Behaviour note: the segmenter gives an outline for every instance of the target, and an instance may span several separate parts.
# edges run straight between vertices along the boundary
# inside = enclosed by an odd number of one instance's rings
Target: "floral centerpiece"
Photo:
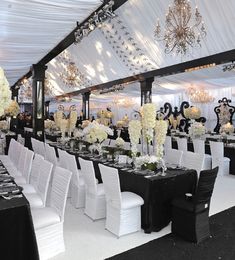
[[[158,159],[161,160],[159,159],[163,158],[163,152],[164,150],[163,145],[165,142],[168,126],[168,125],[167,121],[160,119],[162,120],[157,120],[155,126],[155,131],[156,149],[156,154]]]
[[[73,104],[70,108],[70,113],[68,121],[68,129],[70,136],[71,134],[71,132],[73,132],[76,126],[77,119],[78,115],[76,110],[76,106],[74,105]]]
[[[19,113],[20,112],[20,108],[18,104],[15,100],[12,100],[10,104],[5,110],[5,115],[8,116],[16,117]]]
[[[92,146],[92,150],[98,150],[98,152],[101,152],[101,144],[106,138],[107,140],[108,135],[113,135],[113,130],[110,128],[99,123],[95,121],[89,123],[89,125],[83,129],[83,134],[85,138],[85,142],[86,141],[91,144],[93,144]]]
[[[184,110],[184,114],[186,118],[195,120],[196,119],[200,118],[201,114],[201,110],[198,108],[193,106],[185,109]]]
[[[131,120],[129,123],[128,131],[130,139],[131,145],[131,149],[133,156],[136,156],[137,151],[138,153],[137,145],[141,136],[141,128],[142,130],[141,122],[137,120]]]
[[[118,137],[115,141],[115,146],[118,148],[123,148],[124,147],[125,141],[120,137]]]
[[[198,138],[204,135],[205,135],[206,131],[206,129],[204,125],[202,123],[198,122],[193,122],[189,128],[189,134],[191,138]]]
[[[141,112],[140,110],[142,124],[144,136],[145,137],[148,144],[153,140],[153,130],[155,126],[156,118],[156,108],[155,104],[151,103],[146,103],[148,104],[144,104],[141,108]]]
[[[4,72],[2,68],[0,66],[0,115],[1,117],[4,113],[4,110],[10,105],[11,99],[11,92],[9,86],[9,84],[4,74]]]
[[[220,129],[220,133],[232,134],[234,131],[234,126],[228,122],[227,124],[222,125]]]
[[[158,159],[156,156],[152,155],[151,156],[149,155],[145,155],[143,156],[137,157],[135,162],[135,166],[138,168],[140,168],[144,170],[144,169],[148,169],[154,171],[157,169]]]
[[[52,120],[46,119],[48,120],[44,120],[44,127],[45,129],[54,130],[56,129],[56,125],[54,121]]]

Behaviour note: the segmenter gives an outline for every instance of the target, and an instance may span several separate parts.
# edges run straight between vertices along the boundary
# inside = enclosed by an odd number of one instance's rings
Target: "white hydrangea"
[[[11,92],[9,86],[9,84],[4,74],[4,72],[2,68],[0,66],[0,115],[1,117],[4,113],[4,110],[10,105],[11,99]]]

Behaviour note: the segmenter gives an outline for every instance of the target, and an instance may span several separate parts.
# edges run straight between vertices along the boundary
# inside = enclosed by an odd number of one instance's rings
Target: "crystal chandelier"
[[[211,95],[206,90],[202,89],[197,89],[194,87],[190,87],[186,92],[186,93],[189,97],[190,101],[194,103],[208,103],[213,102],[215,98]]]
[[[174,0],[173,7],[170,6],[166,15],[165,26],[164,34],[162,34],[159,18],[154,32],[156,40],[165,42],[165,53],[169,54],[169,53],[173,52],[177,54],[185,55],[190,48],[201,47],[201,41],[206,35],[206,31],[202,17],[196,6],[195,11],[193,15],[191,5],[189,0]]]
[[[60,77],[64,84],[69,87],[76,87],[82,81],[84,77],[79,71],[75,63],[73,62],[69,62],[66,66],[64,71],[61,74],[60,72]]]

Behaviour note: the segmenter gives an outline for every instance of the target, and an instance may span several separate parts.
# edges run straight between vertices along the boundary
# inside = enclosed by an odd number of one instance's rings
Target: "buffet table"
[[[196,186],[197,180],[197,174],[195,170],[188,170],[182,168],[174,169],[168,169],[166,172],[166,176],[154,176],[135,171],[127,165],[122,166],[94,156],[92,155],[80,153],[65,149],[70,153],[75,155],[77,159],[81,157],[85,159],[93,161],[96,177],[100,183],[102,180],[98,165],[99,163],[103,163],[109,166],[114,167],[119,169],[119,174],[121,189],[123,191],[131,191],[141,196],[144,200],[144,204],[141,208],[141,225],[145,232],[145,233],[149,233],[153,231],[159,231],[163,228],[168,225],[171,220],[171,202],[175,197],[182,196],[186,193],[193,193]],[[80,168],[79,162],[77,167]],[[55,144],[54,146],[57,151]]]

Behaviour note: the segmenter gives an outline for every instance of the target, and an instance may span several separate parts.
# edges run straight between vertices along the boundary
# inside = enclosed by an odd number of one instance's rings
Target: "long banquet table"
[[[0,247],[0,259],[5,260],[17,259],[18,260],[39,260],[39,257],[37,245],[32,219],[29,202],[27,200],[23,195],[21,198],[15,198],[7,200],[0,196],[0,234],[1,238]]]
[[[71,150],[67,150],[69,153],[74,154],[76,158],[81,157],[93,161],[96,177],[100,183],[102,180],[98,165],[100,163],[105,163],[105,164],[119,169],[119,174],[121,190],[133,192],[141,196],[144,200],[144,204],[141,208],[141,225],[145,232],[149,233],[153,231],[159,231],[163,228],[168,225],[171,220],[171,202],[173,198],[183,195],[188,192],[194,192],[197,181],[197,174],[195,170],[177,169],[168,169],[166,172],[166,176],[145,176],[140,172],[135,172],[131,169],[127,170],[122,170],[119,165],[96,158],[87,154],[82,154]],[[80,168],[79,161],[78,163],[78,168]],[[54,144],[55,149],[57,150]]]
[[[231,175],[235,175],[235,146],[232,144],[226,144],[225,142],[224,147],[224,156],[230,158],[230,163],[229,172]],[[207,154],[211,154],[209,142],[205,142],[205,153]],[[194,151],[193,144],[192,142],[188,142],[187,147],[188,151]],[[174,139],[172,142],[172,148],[177,149],[178,149],[178,146],[176,141]],[[215,141],[214,139],[213,141]]]

